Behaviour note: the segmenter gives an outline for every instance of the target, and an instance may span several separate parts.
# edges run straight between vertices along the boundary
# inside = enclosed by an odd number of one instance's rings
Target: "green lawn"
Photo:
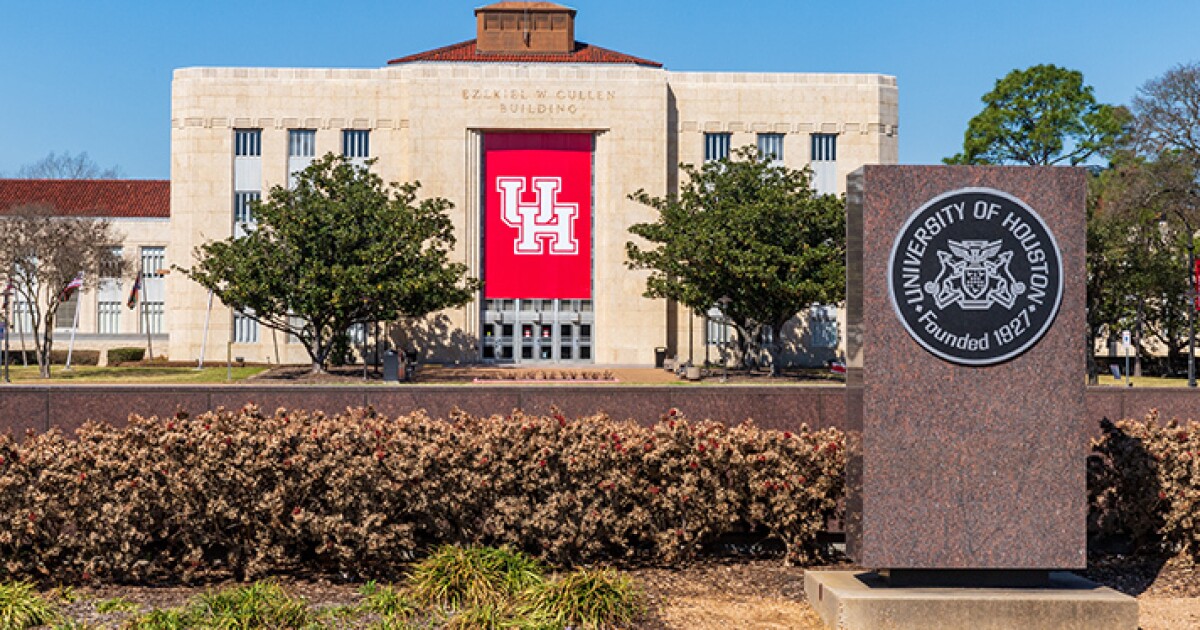
[[[1174,377],[1170,378],[1146,376],[1130,378],[1134,387],[1187,387],[1188,382],[1186,377]],[[1127,381],[1114,379],[1111,374],[1103,374],[1099,376],[1099,386],[1120,387],[1128,387]]]
[[[14,383],[32,384],[67,383],[92,384],[154,384],[221,383],[226,381],[227,371],[225,366],[207,367],[202,370],[183,367],[111,367],[77,366],[67,370],[60,366],[53,366],[49,380],[39,378],[37,367],[10,366],[11,378]],[[267,367],[257,366],[233,367],[232,375],[234,381],[240,381],[264,371]]]

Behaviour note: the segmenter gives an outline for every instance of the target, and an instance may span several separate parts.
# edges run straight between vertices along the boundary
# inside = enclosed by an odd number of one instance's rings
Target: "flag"
[[[1200,311],[1200,258],[1195,263],[1193,283],[1194,299],[1194,306],[1197,311]]]
[[[82,271],[77,274],[78,275],[65,286],[60,294],[60,302],[70,299],[72,293],[83,285],[84,279],[84,275]]]
[[[136,307],[141,289],[143,275],[140,270],[132,287],[126,304],[128,308],[132,310]]]
[[[830,370],[832,373],[844,375],[846,374],[846,367],[844,363],[839,361],[835,361],[830,363]]]

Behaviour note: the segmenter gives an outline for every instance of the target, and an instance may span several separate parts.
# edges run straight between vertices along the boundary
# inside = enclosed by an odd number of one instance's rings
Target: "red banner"
[[[591,257],[592,138],[590,134],[568,133],[489,133],[484,136],[485,166],[485,234],[484,297],[490,299],[534,298],[543,299],[589,299],[591,295]]]
[[[1200,259],[1197,259],[1194,264],[1193,290],[1194,294],[1194,306],[1197,311],[1200,311]]]

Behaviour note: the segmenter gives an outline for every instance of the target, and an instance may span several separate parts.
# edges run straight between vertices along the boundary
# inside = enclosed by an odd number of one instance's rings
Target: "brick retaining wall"
[[[433,417],[445,417],[456,407],[473,414],[505,413],[516,408],[540,414],[557,405],[569,417],[604,411],[615,417],[651,423],[672,406],[691,418],[710,418],[733,424],[751,417],[764,428],[793,429],[804,423],[815,428],[842,425],[845,413],[844,389],[836,386],[805,387],[797,386],[515,386],[509,385],[439,386],[417,385],[383,386],[342,386],[72,385],[36,386],[0,385],[0,431],[47,430],[54,426],[69,432],[90,418],[120,423],[131,413],[164,416],[182,410],[195,414],[221,406],[233,408],[252,402],[268,410],[282,407],[336,412],[347,407],[369,405],[389,416],[424,408]],[[1163,416],[1200,419],[1200,391],[1178,388],[1132,388],[1100,387],[1087,390],[1087,432],[1095,434],[1101,418],[1141,417],[1151,408],[1158,408]]]

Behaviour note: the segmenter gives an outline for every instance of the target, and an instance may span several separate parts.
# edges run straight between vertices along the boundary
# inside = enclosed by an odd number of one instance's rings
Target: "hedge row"
[[[8,358],[9,364],[14,366],[26,364],[34,366],[38,366],[38,359],[36,351],[31,349],[23,350],[10,348]],[[100,353],[96,350],[72,350],[71,355],[72,365],[81,366],[93,366],[98,365]],[[53,365],[65,365],[68,353],[67,349],[51,350],[49,362]]]
[[[787,433],[685,420],[671,412],[653,427],[597,416],[569,420],[560,415],[429,418],[421,414],[388,419],[363,408],[332,416],[281,411],[269,416],[251,407],[162,420],[133,417],[126,428],[89,423],[71,440],[56,431],[16,440],[0,436],[0,579],[28,578],[66,582],[100,579],[113,582],[195,578],[216,571],[247,579],[277,571],[341,572],[361,576],[387,576],[415,552],[439,543],[509,545],[557,563],[628,557],[658,561],[677,561],[724,534],[756,527],[783,542],[791,559],[805,561],[818,552],[816,534],[835,513],[843,491],[844,441],[836,429]]]

